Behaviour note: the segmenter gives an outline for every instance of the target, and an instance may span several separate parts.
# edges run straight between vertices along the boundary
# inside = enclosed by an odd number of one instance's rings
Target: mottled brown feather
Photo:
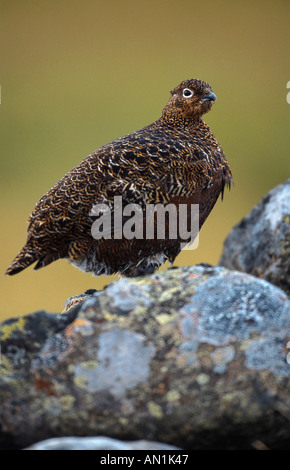
[[[94,203],[105,203],[112,205],[114,196],[122,196],[124,203],[138,203],[144,210],[147,204],[167,203],[180,204],[199,204],[200,212],[199,223],[201,227],[211,211],[219,196],[223,194],[225,185],[231,186],[232,176],[228,163],[221,148],[210,129],[202,119],[202,115],[210,110],[216,98],[209,84],[199,80],[192,79],[183,82],[171,92],[171,98],[163,110],[162,115],[157,121],[133,133],[120,138],[100,148],[87,157],[68,173],[40,199],[30,217],[26,244],[7,269],[6,273],[12,275],[37,262],[35,269],[45,266],[60,258],[66,258],[82,270],[98,275],[119,273],[131,276],[154,270],[167,259],[172,263],[181,249],[179,240],[125,240],[107,239],[95,240],[91,234],[91,227],[94,219],[89,215]],[[193,96],[188,97],[182,96],[185,89],[193,90]]]

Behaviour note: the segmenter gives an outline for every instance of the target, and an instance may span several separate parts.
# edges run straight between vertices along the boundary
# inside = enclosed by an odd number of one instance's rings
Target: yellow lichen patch
[[[256,337],[253,339],[247,339],[242,342],[241,343],[239,347],[241,351],[246,351],[251,343],[256,339]]]
[[[121,417],[120,416],[119,420],[118,420],[121,425],[126,426],[128,425],[129,421],[127,418]]]
[[[171,390],[167,393],[166,397],[168,402],[174,402],[179,400],[181,395],[180,394],[177,390]]]
[[[171,321],[172,321],[173,317],[172,315],[168,314],[167,314],[163,313],[165,314],[160,314],[156,316],[156,319],[160,325],[163,325]]]
[[[14,368],[12,362],[3,354],[1,354],[0,370],[0,374],[1,376],[6,375],[10,375],[12,371],[13,372],[14,372]]]
[[[200,373],[196,378],[197,383],[201,386],[205,385],[210,381],[210,377],[208,375],[204,373]]]
[[[98,361],[92,360],[90,361],[85,361],[80,363],[81,368],[82,367],[86,370],[90,370],[95,369],[98,365]]]
[[[75,398],[71,395],[65,395],[61,397],[60,398],[60,403],[62,406],[63,410],[69,410],[73,405],[75,401]]]
[[[18,329],[19,330],[23,330],[25,324],[25,320],[24,317],[19,317],[15,322],[3,325],[1,329],[1,341],[5,341],[6,339],[10,337],[10,336],[14,330]]]
[[[163,291],[160,296],[159,299],[160,302],[165,302],[171,300],[174,295],[179,293],[180,289],[179,287],[173,287],[173,288],[166,290]]]
[[[140,305],[137,305],[135,309],[134,310],[134,316],[141,315],[147,315],[148,311],[148,308],[144,306]],[[119,319],[120,322],[120,318],[122,318],[121,316]]]
[[[163,413],[161,408],[157,403],[150,401],[147,406],[148,408],[149,413],[153,416],[158,419],[160,419],[163,417]]]
[[[88,377],[85,375],[79,375],[74,378],[74,382],[78,387],[82,389],[86,389],[87,387],[88,381]]]
[[[151,281],[151,276],[143,276],[145,277],[136,278],[138,279],[133,279],[131,280],[132,284],[139,285],[147,285],[145,284],[151,285],[152,279]]]
[[[103,311],[104,317],[108,322],[113,321],[119,318],[119,316],[117,314],[111,313],[107,311]]]

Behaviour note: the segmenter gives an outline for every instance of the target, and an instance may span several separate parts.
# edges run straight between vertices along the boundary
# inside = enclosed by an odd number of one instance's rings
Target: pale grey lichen
[[[287,363],[287,354],[285,350],[286,341],[282,338],[278,338],[273,336],[273,337],[254,340],[248,347],[245,352],[246,358],[245,364],[249,369],[258,370],[269,370],[277,376],[290,377],[290,364]],[[288,330],[288,336],[290,336],[290,330]]]
[[[143,305],[148,307],[152,304],[152,300],[149,295],[150,291],[150,286],[146,284],[138,285],[133,283],[129,283],[125,280],[121,279],[109,285],[106,290],[107,295],[112,298],[112,306],[116,307],[123,312],[127,312],[135,309],[137,305]]]
[[[211,277],[198,287],[195,294],[191,296],[190,301],[181,310],[183,317],[181,324],[182,331],[185,336],[196,337],[200,340],[215,345],[224,344],[232,340],[249,338],[255,332],[263,332],[270,328],[281,328],[290,321],[290,302],[286,295],[277,288],[266,281],[250,277],[242,273],[232,272],[226,274],[222,273]]]
[[[155,348],[151,345],[146,345],[144,335],[117,328],[112,330],[106,331],[100,334],[99,339],[99,347],[96,359],[97,359],[96,366],[92,368],[88,368],[82,364],[76,364],[74,371],[76,383],[80,383],[78,377],[82,377],[82,387],[91,393],[95,393],[99,391],[107,391],[116,398],[122,397],[129,390],[142,383],[146,382],[150,371],[149,366],[150,361],[154,354]]]

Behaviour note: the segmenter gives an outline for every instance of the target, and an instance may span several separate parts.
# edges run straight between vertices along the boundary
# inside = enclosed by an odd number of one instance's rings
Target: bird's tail
[[[39,254],[35,252],[35,250],[30,249],[29,245],[26,244],[22,249],[17,255],[7,269],[5,273],[5,274],[12,275],[16,274],[23,270],[32,264],[39,259]]]

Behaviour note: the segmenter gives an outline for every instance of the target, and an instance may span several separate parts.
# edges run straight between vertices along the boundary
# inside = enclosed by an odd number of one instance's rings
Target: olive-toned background
[[[219,201],[200,233],[199,249],[192,251],[185,251],[177,258],[176,265],[193,264],[201,262],[216,263],[221,253],[223,240],[231,229],[261,198],[266,192],[289,177],[290,106],[286,100],[286,85],[290,78],[290,50],[289,33],[290,1],[250,0],[239,2],[217,0],[205,2],[189,0],[128,0],[116,1],[70,0],[46,1],[0,0],[1,25],[0,78],[1,87],[0,124],[1,168],[1,265],[2,274],[25,242],[26,220],[38,199],[57,181],[83,158],[101,145],[144,126],[158,118],[169,97],[169,91],[184,79],[198,78],[209,82],[218,98],[211,112],[205,117],[223,148],[233,171],[235,186],[230,193],[226,192],[224,202]],[[30,268],[15,276],[0,278],[1,300],[0,319],[43,309],[61,312],[66,299],[89,288],[102,288],[111,278],[96,278],[75,269],[62,259],[37,272]]]

